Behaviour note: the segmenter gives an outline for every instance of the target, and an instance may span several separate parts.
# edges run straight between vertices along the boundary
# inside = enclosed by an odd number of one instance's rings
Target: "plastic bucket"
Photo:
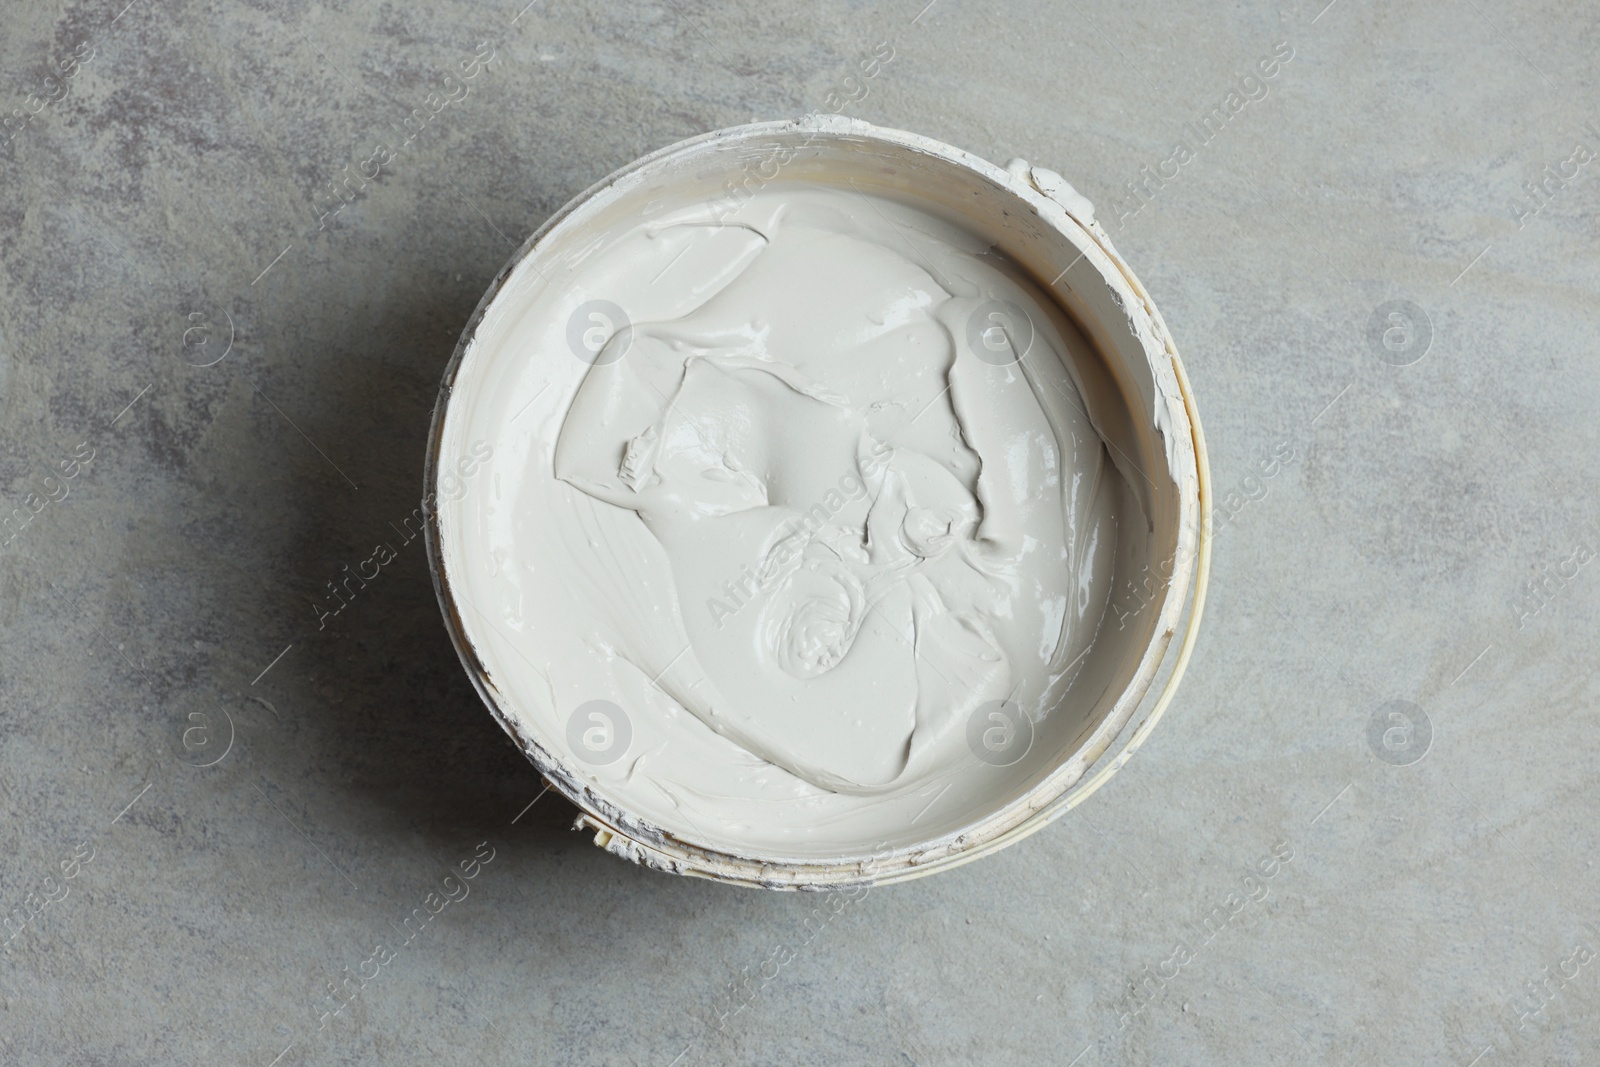
[[[1209,474],[1200,423],[1176,346],[1148,295],[1093,218],[1093,208],[1055,173],[1014,159],[1005,169],[929,138],[834,116],[811,116],[797,121],[754,124],[709,133],[652,153],[573,198],[514,254],[479,303],[446,370],[434,415],[424,479],[428,553],[446,625],[469,676],[488,708],[553,787],[582,810],[576,824],[610,852],[654,869],[767,889],[811,889],[902,881],[973,860],[1033,833],[1083,800],[1125,763],[1158,722],[1173,697],[1195,640],[1205,596],[1210,554]],[[779,190],[790,181],[839,185],[897,199],[958,220],[1018,266],[1093,345],[1098,366],[1081,369],[1100,383],[1096,425],[1137,492],[1149,526],[1137,554],[1119,556],[1113,586],[1118,625],[1095,639],[1097,689],[1070,714],[1053,712],[1035,726],[1031,751],[1004,795],[970,812],[946,812],[920,832],[910,826],[870,848],[842,839],[838,848],[795,850],[714,840],[638,809],[622,784],[576,758],[556,692],[513,691],[499,681],[515,657],[532,664],[541,652],[523,646],[463,591],[476,566],[493,567],[468,512],[440,510],[437,501],[457,496],[470,453],[462,412],[482,399],[484,371],[508,325],[514,301],[543,286],[562,285],[562,265],[583,257],[615,231],[665,209],[702,203],[713,221],[753,188]],[[566,354],[535,353],[569,378],[577,372]],[[472,506],[494,508],[504,487],[490,481]]]

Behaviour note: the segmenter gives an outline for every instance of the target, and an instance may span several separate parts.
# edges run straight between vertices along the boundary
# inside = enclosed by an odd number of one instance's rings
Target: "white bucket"
[[[446,371],[434,416],[425,474],[429,558],[448,629],[472,681],[490,710],[553,787],[583,811],[576,824],[612,853],[659,870],[766,888],[807,889],[901,881],[968,862],[1034,832],[1087,797],[1143,743],[1173,697],[1195,639],[1205,596],[1210,551],[1209,478],[1204,441],[1182,364],[1160,314],[1092,216],[1092,207],[1054,173],[1015,160],[1005,169],[930,139],[835,116],[812,116],[798,121],[755,124],[710,133],[661,150],[620,170],[572,200],[517,251],[481,300]],[[436,501],[461,497],[464,473],[484,448],[464,436],[462,411],[479,400],[482,364],[509,327],[511,296],[558,283],[561,265],[586,256],[613,232],[668,209],[702,202],[712,216],[743,188],[779,188],[791,181],[844,185],[917,205],[986,238],[1056,303],[1099,353],[1099,365],[1075,369],[1101,383],[1094,422],[1133,484],[1150,527],[1140,552],[1119,551],[1113,588],[1138,603],[1094,640],[1094,696],[1032,725],[1032,746],[995,799],[971,811],[949,811],[869,845],[841,829],[837,848],[784,849],[767,843],[709,840],[692,826],[638,810],[624,781],[574,758],[565,720],[573,711],[556,692],[512,692],[498,681],[513,664],[538,665],[540,649],[523,647],[507,623],[484,613],[500,607],[473,603],[461,587],[473,567],[494,569],[490,546],[477,541],[476,513],[497,507],[504,491],[492,467],[461,518],[442,517]],[[577,374],[566,354],[538,352],[557,376]],[[1192,584],[1185,633],[1173,650]],[[1165,684],[1151,691],[1165,664]]]

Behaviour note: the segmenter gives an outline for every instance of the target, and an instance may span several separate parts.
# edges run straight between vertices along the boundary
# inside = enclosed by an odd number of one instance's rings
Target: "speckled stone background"
[[[1258,1064],[1593,1064],[1600,1061],[1600,722],[1596,716],[1600,355],[1600,28],[1589,3],[1162,3],[603,3],[350,0],[9,0],[0,42],[0,572],[0,1060],[8,1064]],[[1150,742],[1104,790],[1052,828],[989,860],[820,912],[818,897],[766,894],[648,873],[608,856],[566,829],[574,813],[542,785],[476,701],[445,635],[418,541],[320,632],[313,604],[417,503],[427,423],[442,367],[479,295],[515,246],[575,192],[647,151],[715,127],[830,108],[943,139],[1002,163],[1015,154],[1061,170],[1086,194],[1161,306],[1186,358],[1207,424],[1221,511],[1207,627],[1179,699]],[[413,109],[453,98],[339,213],[329,183],[349,179]],[[468,888],[400,950],[402,921],[450,885]],[[1293,52],[1270,79],[1243,80],[1274,52]],[[1218,107],[1227,120],[1203,145],[1193,126]],[[859,66],[883,42],[895,57],[868,79]]]

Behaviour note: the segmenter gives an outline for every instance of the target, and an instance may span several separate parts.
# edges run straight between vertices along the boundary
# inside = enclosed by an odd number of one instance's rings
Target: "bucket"
[[[549,783],[581,810],[576,825],[612,854],[661,871],[768,889],[805,890],[892,883],[961,865],[1024,838],[1080,803],[1130,758],[1169,707],[1198,633],[1210,564],[1209,475],[1201,427],[1177,348],[1153,303],[1093,217],[1093,207],[1056,173],[1016,159],[1003,168],[931,139],[833,115],[710,132],[643,157],[577,196],[538,230],[503,268],[470,318],[443,378],[428,446],[424,498],[429,559],[447,630],[485,705]],[[674,580],[674,565],[633,512],[574,475],[561,451],[587,382],[622,361],[703,344],[651,325],[658,289],[680,298],[761,243],[761,225],[807,197],[850,205],[906,257],[939,275],[926,234],[938,232],[1028,300],[981,300],[955,281],[921,325],[970,357],[997,338],[1017,365],[992,372],[1018,390],[1065,372],[1074,388],[1055,387],[1097,433],[1094,499],[1109,501],[1092,538],[1081,523],[1069,612],[1083,615],[1068,663],[1067,622],[1049,653],[1062,668],[1026,707],[1019,684],[915,705],[916,727],[890,773],[877,770],[905,712],[901,700],[817,709],[820,740],[795,727],[790,708],[746,708],[705,691],[744,683],[705,666],[713,657],[682,636],[706,625]],[[909,677],[959,675],[969,661],[995,686],[996,655],[933,654],[912,613]],[[765,612],[766,570],[729,559],[728,596],[706,599],[716,626],[727,612]],[[601,450],[627,486],[643,485],[636,453],[659,448],[654,433],[623,437]],[[635,309],[594,280],[638,268],[650,271],[630,288]],[[809,679],[837,668],[825,641],[821,660],[794,668]],[[601,440],[624,415],[605,408],[591,430]],[[790,747],[761,748],[768,729],[789,731]],[[707,494],[747,492],[732,474]],[[937,526],[930,555],[950,540]],[[944,641],[980,641],[952,630]],[[895,630],[878,621],[874,641]]]

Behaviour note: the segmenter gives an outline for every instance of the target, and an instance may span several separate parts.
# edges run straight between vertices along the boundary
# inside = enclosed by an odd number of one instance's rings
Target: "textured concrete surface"
[[[1298,0],[1284,5],[867,3],[659,4],[255,0],[11,3],[0,36],[0,377],[0,587],[0,1059],[9,1064],[529,1063],[1591,1064],[1600,1059],[1600,820],[1596,819],[1599,423],[1600,221],[1600,34],[1592,6]],[[828,107],[938,137],[1001,162],[1016,154],[1061,170],[1093,200],[1179,338],[1207,424],[1222,512],[1207,628],[1179,700],[1151,741],[1110,785],[1063,822],[990,860],[817,913],[818,899],[737,890],[635,870],[565,830],[574,812],[546,795],[468,687],[443,631],[418,542],[321,632],[312,605],[416,504],[430,404],[459,328],[509,251],[569,196],[644,152],[706,129]],[[336,215],[334,192],[432,92],[454,96]],[[858,66],[883,41],[895,58],[866,81]],[[1244,79],[1275,51],[1293,50],[1268,79]],[[401,924],[420,906],[435,916],[413,936]]]

